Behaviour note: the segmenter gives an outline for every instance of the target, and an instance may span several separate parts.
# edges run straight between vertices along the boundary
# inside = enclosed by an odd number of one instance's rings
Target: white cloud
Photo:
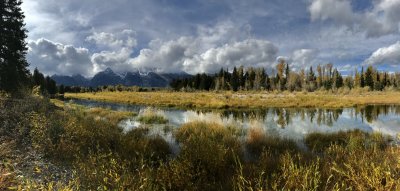
[[[49,40],[41,38],[36,41],[28,41],[28,51],[27,58],[30,64],[31,68],[37,67],[40,71],[48,75],[56,74],[73,75],[73,74],[92,75],[92,64],[90,60],[90,54],[87,48],[77,48],[70,45],[65,45],[58,43],[53,42]]]
[[[399,65],[400,63],[400,41],[398,41],[398,42],[387,47],[384,47],[380,48],[373,53],[368,59],[364,61],[364,64],[369,65],[386,64]]]
[[[99,46],[113,48],[129,47],[132,48],[136,46],[137,44],[137,40],[135,39],[136,33],[132,30],[126,29],[121,32],[117,33],[113,33],[101,32],[100,33],[96,32],[86,38],[86,41],[91,42]]]
[[[156,68],[164,72],[171,72],[184,71],[190,73],[209,72],[215,72],[222,67],[227,67],[232,68],[235,66],[262,66],[267,67],[274,63],[279,49],[269,41],[251,38],[247,38],[248,30],[241,30],[247,26],[238,26],[230,21],[216,23],[214,27],[199,26],[197,32],[197,36],[183,36],[174,40],[164,41],[159,39],[153,40],[149,43],[149,47],[141,50],[138,55],[130,60],[132,67],[139,68]]]
[[[133,57],[135,41],[132,36],[136,33],[130,30],[125,30],[119,33],[105,33],[107,32],[94,33],[86,38],[89,41],[94,43],[96,47],[100,47],[104,50],[100,52],[91,53],[86,49],[69,46],[43,39],[30,42],[29,60],[33,66],[38,66],[41,71],[50,74],[56,73],[69,75],[79,73],[86,75],[92,75],[109,67],[117,72],[122,72],[131,71],[136,68],[155,68],[162,72],[177,72],[184,71],[190,73],[209,72],[215,72],[222,67],[227,68],[231,68],[235,66],[241,66],[270,67],[274,64],[277,55],[278,49],[274,44],[268,41],[259,39],[245,39],[241,40],[245,35],[241,34],[241,31],[230,22],[225,22],[209,28],[203,27],[198,28],[198,36],[184,36],[174,40],[164,41],[157,39],[150,42],[148,48],[141,49],[137,55]],[[66,54],[64,49],[71,49],[75,50],[76,54]],[[70,56],[77,56],[76,60]]]
[[[138,56],[132,59],[131,62],[135,67],[153,67],[165,72],[183,71],[191,73],[206,72],[214,72],[218,70],[222,67],[231,67],[243,65],[244,66],[250,66],[267,67],[274,63],[278,50],[276,46],[269,42],[264,40],[250,39],[228,44],[222,46],[210,48],[203,51],[199,46],[201,42],[201,39],[195,39],[191,37],[182,37],[175,41],[169,41],[158,47],[154,46],[150,49],[143,49]]]
[[[313,65],[317,63],[317,59],[318,51],[317,51],[313,49],[300,49],[294,51],[291,60],[292,58],[292,62],[295,67],[302,68]]]
[[[323,20],[332,19],[337,22],[348,25],[352,24],[353,20],[355,16],[352,10],[350,2],[346,0],[314,0],[312,4],[311,4],[309,8],[311,15],[311,19],[314,21],[319,19]]]
[[[112,68],[114,71],[119,72],[130,71],[133,69],[131,64],[128,62],[130,58],[132,51],[130,48],[123,48],[118,51],[103,51],[98,53],[94,53],[91,57],[91,61],[93,64],[93,73],[96,73],[104,70],[107,68]]]
[[[222,67],[227,68],[227,67],[231,68],[235,66],[239,66],[242,65],[246,67],[252,66],[255,67],[271,67],[275,60],[278,52],[278,48],[270,42],[265,40],[252,39],[248,39],[240,42],[236,42],[231,44],[226,44],[220,47],[210,49],[203,53],[199,55],[195,55],[192,59],[185,60],[184,65],[185,70],[193,73],[197,71],[202,72],[214,72],[218,69]]]
[[[360,31],[365,32],[367,37],[378,37],[391,34],[399,34],[400,10],[400,1],[396,0],[388,0],[374,1],[373,8],[362,12],[353,12],[350,0],[313,0],[309,8],[312,21],[321,20],[331,20],[340,25],[345,26],[356,32]]]

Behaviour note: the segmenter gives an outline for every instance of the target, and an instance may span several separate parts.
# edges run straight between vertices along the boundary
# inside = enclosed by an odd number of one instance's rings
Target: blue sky
[[[118,72],[124,72],[140,68],[154,68],[161,72],[178,72],[182,71],[190,73],[207,72],[215,72],[222,67],[229,68],[242,65],[246,66],[263,67],[271,69],[275,67],[277,59],[284,58],[296,69],[327,63],[332,63],[342,71],[352,71],[356,68],[367,65],[373,65],[382,70],[398,71],[400,62],[400,0],[195,0],[191,1],[173,0],[70,0],[66,1],[52,0],[25,0],[23,4],[27,27],[29,31],[28,44],[29,48],[28,59],[32,69],[36,67],[48,75],[56,74],[65,75],[82,74],[88,77],[109,67]]]

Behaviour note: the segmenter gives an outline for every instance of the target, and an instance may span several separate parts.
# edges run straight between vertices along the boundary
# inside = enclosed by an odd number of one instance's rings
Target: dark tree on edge
[[[24,15],[21,9],[22,0],[1,0],[0,3],[0,69],[0,89],[13,94],[17,93],[21,88],[30,83],[30,73],[27,68],[29,64],[27,62],[25,57],[27,52],[27,48],[25,40],[27,36],[24,21]]]

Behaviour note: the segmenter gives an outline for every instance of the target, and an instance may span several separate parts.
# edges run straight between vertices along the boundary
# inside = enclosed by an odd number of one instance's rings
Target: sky
[[[111,0],[24,0],[22,6],[28,31],[28,51],[27,58],[31,69],[37,68],[47,75],[74,75],[79,74],[90,77],[109,67],[116,72],[127,72],[137,69],[146,70],[150,69],[162,72],[213,73],[223,67],[231,70],[234,66],[263,67],[272,71],[279,59],[285,59],[294,71],[320,64],[333,63],[340,71],[350,72],[372,64],[380,70],[395,72],[400,71],[400,0]]]

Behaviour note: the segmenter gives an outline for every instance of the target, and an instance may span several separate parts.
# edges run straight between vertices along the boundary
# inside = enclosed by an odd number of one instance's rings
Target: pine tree
[[[239,84],[239,80],[238,73],[236,67],[234,67],[230,80],[231,89],[234,91],[237,91],[238,89]]]
[[[288,82],[289,81],[290,73],[289,63],[286,64],[285,74],[286,82]]]
[[[65,89],[64,85],[60,85],[58,88],[59,95],[60,94],[64,94],[65,93]]]
[[[380,77],[379,72],[376,72],[376,79],[374,83],[374,89],[378,91],[382,91],[383,90],[382,83],[380,81]]]
[[[240,66],[238,69],[239,85],[239,89],[243,89],[245,85],[245,81],[244,68],[243,66]]]
[[[364,74],[364,70],[362,66],[362,68],[360,78],[360,87],[362,87],[362,89],[365,85],[365,80],[364,77],[365,79]]]
[[[15,95],[23,86],[27,86],[29,83],[29,75],[28,64],[25,57],[26,55],[27,49],[25,40],[27,36],[24,21],[24,15],[20,7],[22,3],[21,0],[1,0],[0,3],[0,74],[0,89]]]
[[[310,82],[314,82],[316,80],[315,75],[313,71],[313,69],[311,65],[308,75],[307,79],[308,77],[307,81]]]
[[[338,69],[334,69],[333,74],[333,88],[338,89],[343,86],[343,79],[341,75],[337,70]]]
[[[44,84],[44,79],[45,79],[42,73],[41,74],[37,68],[34,69],[33,78],[33,82],[35,86],[40,86]]]
[[[308,89],[308,91],[314,91],[316,88],[317,87],[315,74],[313,70],[312,66],[311,66],[307,75],[306,82]]]
[[[43,94],[46,90],[46,83],[44,75],[41,73],[39,71],[36,67],[35,69],[32,77],[33,79],[33,85],[35,86],[39,86],[40,88],[40,93]]]
[[[366,71],[365,74],[365,84],[367,87],[368,85],[370,89],[373,89],[374,87],[373,73],[373,69],[372,66],[369,66]]]
[[[57,93],[57,89],[56,82],[48,76],[46,78],[46,86],[47,92],[51,95],[55,95]]]

